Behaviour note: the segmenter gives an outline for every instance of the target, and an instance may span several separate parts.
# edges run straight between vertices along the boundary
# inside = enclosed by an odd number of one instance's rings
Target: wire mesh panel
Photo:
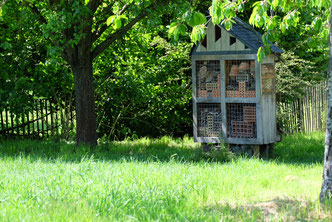
[[[226,97],[246,97],[244,98],[256,97],[255,73],[255,60],[227,60],[225,64],[226,72]]]
[[[221,105],[222,104],[214,103],[198,103],[197,106],[197,136],[200,137],[219,137],[221,133],[222,126]]]
[[[265,93],[270,93],[275,91],[275,84],[274,69],[274,65],[272,64],[263,64],[261,65],[262,75],[262,92]]]
[[[257,138],[256,112],[256,104],[241,103],[234,103],[230,104],[226,104],[227,110],[227,133],[228,137],[235,138]]]
[[[197,93],[197,97],[213,97],[217,98],[221,97],[220,66],[220,61],[218,60],[210,60],[208,61],[196,61],[196,67]]]

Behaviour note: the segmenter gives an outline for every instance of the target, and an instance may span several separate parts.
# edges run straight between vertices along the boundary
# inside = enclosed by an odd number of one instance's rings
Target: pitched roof
[[[232,25],[232,27],[228,32],[232,35],[239,40],[253,51],[257,53],[259,48],[259,47],[263,46],[262,37],[262,35],[249,25],[239,18],[235,17],[231,19],[235,22]],[[271,49],[272,52],[278,54],[283,52],[283,50],[276,46],[277,45],[272,44]],[[222,23],[222,22],[218,25],[223,28],[227,31],[225,27]],[[191,52],[190,55],[194,52],[197,47],[193,47]],[[211,22],[211,18],[207,23]]]
[[[235,37],[237,38],[243,43],[256,52],[258,51],[259,47],[263,46],[262,39],[262,35],[253,28],[248,24],[243,21],[240,18],[236,17],[232,19],[235,23],[233,23],[232,28],[232,29],[228,31],[230,33]],[[273,44],[272,43],[271,50],[272,52],[277,53],[281,53],[284,51],[275,45]],[[223,24],[221,25],[222,24],[218,25],[222,27],[226,30]]]

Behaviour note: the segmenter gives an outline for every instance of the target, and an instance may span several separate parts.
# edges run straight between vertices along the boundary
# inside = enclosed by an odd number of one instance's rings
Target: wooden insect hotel
[[[207,143],[220,143],[222,140],[229,144],[253,144],[257,145],[270,144],[277,142],[280,138],[277,134],[276,115],[275,74],[274,68],[275,63],[282,52],[282,50],[273,44],[271,48],[272,53],[259,63],[257,57],[257,51],[262,44],[261,35],[250,26],[238,18],[233,18],[234,22],[231,30],[227,31],[223,25],[214,25],[211,20],[207,24],[206,37],[192,49],[191,55],[192,63],[194,127],[194,138],[196,142]]]

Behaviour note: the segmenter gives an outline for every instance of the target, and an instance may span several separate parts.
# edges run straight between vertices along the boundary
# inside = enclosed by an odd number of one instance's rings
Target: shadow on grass
[[[131,161],[159,161],[166,162],[170,161],[187,162],[223,162],[231,160],[234,156],[227,151],[224,147],[219,151],[213,151],[209,153],[205,153],[198,143],[194,143],[192,138],[174,139],[168,137],[164,137],[159,139],[151,139],[145,138],[132,141],[114,142],[100,145],[93,149],[89,147],[85,146],[76,147],[76,145],[63,142],[58,142],[30,140],[0,140],[0,156],[16,157],[21,156],[29,156],[30,159],[38,159],[51,160],[60,159],[63,161],[80,161],[84,158],[91,158],[104,161],[118,161],[122,160]],[[271,160],[284,163],[295,164],[314,164],[323,162],[324,148],[324,132],[317,132],[310,134],[298,134],[284,137],[283,141],[276,144]]]
[[[91,158],[102,161],[131,161],[154,162],[167,162],[171,161],[184,162],[224,162],[232,159],[232,154],[225,149],[221,149],[220,151],[213,151],[209,153],[205,153],[198,143],[194,143],[191,138],[177,139],[173,139],[166,137],[158,139],[149,139],[145,138],[132,141],[114,142],[100,145],[92,149],[87,146],[81,146],[77,147],[75,144],[30,140],[8,140],[0,141],[0,156],[5,157],[11,157],[28,156],[32,160],[36,160],[40,159],[50,161],[59,159],[62,161],[71,162],[75,162]]]
[[[208,206],[202,209],[208,213],[216,212],[220,212],[226,221],[242,221],[245,217],[245,221],[331,221],[332,217],[331,212],[332,208],[331,204],[320,205],[319,202],[310,202],[302,200],[296,200],[285,198],[278,198],[265,202],[260,202],[247,204],[238,206],[227,203],[218,203],[212,206]]]
[[[283,138],[282,142],[275,144],[275,148],[273,154],[273,158],[280,162],[295,164],[306,164],[323,163],[324,151],[324,139],[325,135],[322,131],[309,134],[300,134],[290,135]]]

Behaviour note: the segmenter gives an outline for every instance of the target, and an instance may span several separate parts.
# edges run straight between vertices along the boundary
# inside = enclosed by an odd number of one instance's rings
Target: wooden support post
[[[36,115],[37,123],[36,121],[37,125],[37,137],[41,136],[40,135],[40,129],[39,122],[38,117],[39,119],[39,115],[38,112],[39,114],[38,110],[39,112],[38,107],[38,103],[36,103]]]
[[[50,100],[49,102],[50,106],[51,120],[51,135],[54,136],[54,122],[53,119],[54,121],[53,117],[53,113],[52,104]]]
[[[29,113],[28,111],[27,113],[27,131],[28,129],[27,135],[30,136],[30,125],[29,120],[30,122]]]
[[[43,107],[43,103],[41,99],[40,102],[40,107],[41,115],[42,127],[41,125],[42,129],[41,128],[42,139],[44,136],[44,122]]]
[[[46,126],[45,124],[46,128],[46,134],[48,139],[49,135],[49,133],[48,130],[49,132],[48,121],[47,106],[48,104],[47,105],[47,100],[45,100],[45,118]]]
[[[3,117],[3,111],[1,111],[1,127],[2,135],[5,136],[4,122]]]

